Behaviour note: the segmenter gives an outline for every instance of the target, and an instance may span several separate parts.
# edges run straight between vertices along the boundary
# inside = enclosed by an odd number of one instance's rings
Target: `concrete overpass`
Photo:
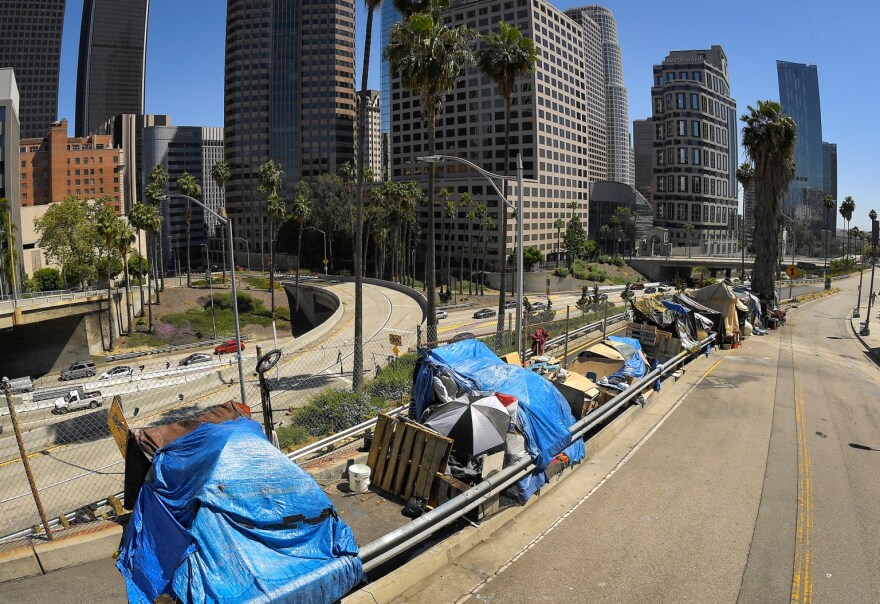
[[[633,257],[630,263],[632,267],[644,275],[651,281],[672,281],[677,274],[682,278],[690,277],[694,268],[700,267],[707,269],[709,277],[741,277],[743,262],[742,257],[709,256],[693,257],[689,258],[676,256],[664,257],[656,256],[652,257]],[[746,256],[745,261],[745,271],[748,272],[752,270],[754,259]]]

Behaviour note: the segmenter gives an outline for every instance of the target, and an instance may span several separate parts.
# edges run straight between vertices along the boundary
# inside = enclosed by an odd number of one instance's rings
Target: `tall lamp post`
[[[246,397],[243,365],[241,351],[241,339],[239,313],[237,298],[237,291],[235,277],[234,248],[234,241],[232,219],[226,215],[225,207],[221,208],[222,215],[211,209],[197,199],[182,194],[177,193],[158,197],[166,200],[176,197],[186,199],[196,204],[219,220],[227,229],[228,241],[229,263],[232,287],[232,298],[236,341],[238,345],[236,349],[236,358],[238,362],[238,368],[241,400],[241,404],[247,405]]]
[[[217,335],[215,315],[215,310],[213,292],[213,273],[211,269],[209,252],[207,244],[200,244],[200,247],[205,248],[206,256],[206,280],[209,285],[211,303],[212,321],[213,339],[217,340]]]
[[[324,246],[323,263],[325,277],[328,273],[328,268],[329,260],[327,254],[327,241],[326,232],[316,227],[306,227],[306,230],[313,230],[319,232],[323,235]]]
[[[880,226],[878,224],[876,211],[872,209],[869,214],[872,224],[872,252],[871,256],[872,264],[871,278],[868,296],[868,304],[866,320],[861,330],[860,335],[866,336],[870,335],[869,325],[874,296],[874,278],[876,265],[878,240],[878,235],[880,235]]]
[[[516,293],[516,309],[515,330],[517,342],[516,350],[520,353],[523,345],[522,332],[523,288],[523,225],[524,221],[523,206],[523,169],[521,155],[517,156],[517,200],[515,204],[506,199],[494,181],[514,180],[513,178],[493,173],[485,170],[466,159],[457,156],[437,155],[417,157],[417,160],[430,164],[441,163],[448,161],[462,163],[469,166],[486,178],[503,204],[515,211],[517,218],[517,259],[516,270],[517,274]],[[429,215],[429,220],[433,220],[433,215]],[[506,234],[502,234],[502,238],[506,238]],[[501,284],[502,288],[506,284]]]
[[[238,237],[234,238],[239,241],[241,241],[245,243],[247,259],[247,269],[249,273],[251,271],[251,267],[249,257],[249,241],[243,238]]]

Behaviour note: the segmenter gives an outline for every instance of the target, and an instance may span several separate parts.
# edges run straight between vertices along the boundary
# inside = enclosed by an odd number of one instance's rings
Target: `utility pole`
[[[859,334],[866,336],[870,335],[869,325],[874,296],[874,278],[876,265],[876,261],[878,241],[878,234],[880,234],[880,224],[878,224],[876,211],[872,209],[869,215],[872,222],[872,253],[871,258],[872,262],[872,266],[870,286],[868,294],[868,306],[866,320]]]

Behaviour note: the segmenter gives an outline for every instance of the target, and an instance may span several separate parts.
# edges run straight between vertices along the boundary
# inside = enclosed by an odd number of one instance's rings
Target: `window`
[[[701,193],[701,177],[695,175],[692,180],[692,192],[697,194]],[[699,220],[699,217],[696,219]]]
[[[657,206],[656,215],[657,219],[661,219],[661,220],[666,218],[666,205],[668,204],[662,203],[658,203]]]
[[[664,151],[662,150],[658,150],[656,154],[656,165],[661,166],[663,166],[665,162],[664,161]]]
[[[699,222],[701,213],[699,204],[692,204],[691,209],[691,222]],[[698,183],[699,179],[694,180]]]
[[[699,95],[695,93],[691,93],[690,96],[690,108],[694,110],[699,110],[700,106],[699,101]]]
[[[703,209],[703,222],[708,222],[709,218],[709,206],[704,204]]]
[[[688,211],[688,205],[684,203],[679,203],[677,210],[677,220],[682,221],[687,221]]]
[[[688,177],[685,175],[678,175],[678,192],[687,192],[687,185]]]
[[[672,175],[668,175],[667,178],[667,189],[670,193],[674,191],[674,176]]]
[[[686,97],[685,93],[676,93],[676,109],[682,109],[686,108]]]
[[[657,191],[662,193],[666,191],[665,182],[665,178],[664,176],[661,176],[657,177]]]
[[[678,164],[684,165],[688,164],[688,152],[687,148],[678,148]]]
[[[699,138],[700,136],[700,129],[701,131],[700,125],[701,125],[699,121],[691,121],[691,136],[694,137]]]
[[[658,114],[663,112],[663,98],[658,96],[655,100],[655,113],[659,113]]]
[[[663,86],[664,84],[664,79],[663,75],[658,75],[656,79],[656,85],[659,86]]]
[[[674,149],[669,147],[666,151],[667,155],[667,159],[666,163],[669,165],[674,165],[675,160],[674,155]]]
[[[692,149],[692,161],[693,165],[700,165],[701,163],[701,150],[697,148],[693,148],[695,149]]]
[[[702,72],[700,71],[695,71],[693,72],[692,73],[692,79],[699,82],[702,82],[703,78],[702,77]]]
[[[686,120],[677,120],[676,124],[676,128],[677,136],[683,137],[687,135],[687,124]]]
[[[683,80],[687,80],[688,78],[688,73],[684,71],[678,73],[678,79]]]
[[[656,129],[656,138],[661,141],[664,137],[664,125],[662,124],[657,124]]]
[[[716,222],[716,208],[714,205],[710,207],[710,222]]]

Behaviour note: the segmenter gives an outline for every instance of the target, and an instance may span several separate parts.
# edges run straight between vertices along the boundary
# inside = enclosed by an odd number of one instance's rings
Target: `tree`
[[[855,209],[855,202],[851,196],[846,196],[840,206],[839,210],[841,215],[847,223],[847,252],[846,250],[847,259],[846,266],[849,266],[850,242],[851,237],[849,236],[851,219]]]
[[[825,225],[825,241],[824,245],[825,255],[825,273],[822,277],[827,277],[828,251],[828,233],[832,228],[832,223],[829,216],[834,216],[834,211],[836,208],[836,201],[832,195],[826,195],[823,199],[823,207],[825,211],[825,217],[824,221]]]
[[[482,46],[476,53],[476,62],[481,72],[495,84],[505,104],[504,163],[504,174],[510,174],[510,128],[512,100],[518,78],[534,71],[537,57],[533,41],[529,38],[523,36],[518,28],[499,21],[497,30],[483,37]],[[500,350],[503,344],[507,264],[506,260],[508,208],[502,203],[499,207],[500,217],[499,256],[502,260],[500,270],[500,282],[496,332],[496,347]],[[504,197],[508,197],[507,179],[502,184]]]
[[[68,287],[82,284],[94,280],[96,276],[97,250],[100,244],[95,228],[96,220],[95,205],[68,195],[63,201],[51,204],[43,216],[35,220],[35,229],[40,236],[39,245],[44,251],[49,262],[61,266],[61,273]]]
[[[212,165],[211,172],[211,176],[220,189],[223,200],[223,207],[225,207],[225,185],[231,178],[231,171],[228,164],[224,160],[219,160]],[[222,256],[222,279],[225,284],[226,277],[226,229],[220,224]]]
[[[107,287],[109,348],[110,352],[114,349],[112,316],[112,308],[113,304],[111,286],[111,280],[113,276],[113,263],[116,258],[115,254],[116,244],[117,222],[118,218],[109,204],[109,198],[102,198],[97,203],[101,205],[97,210],[96,228],[105,254],[104,262],[98,262],[99,270],[107,280]]]
[[[445,203],[445,217],[449,219],[449,232],[447,238],[447,249],[446,272],[447,295],[450,295],[451,279],[452,243],[454,240],[454,233],[453,233],[455,225],[454,220],[458,212],[458,208],[455,203],[455,202],[447,200]]]
[[[164,291],[164,255],[162,243],[162,221],[161,203],[166,195],[166,187],[168,179],[167,171],[163,165],[159,164],[150,169],[150,184],[145,188],[144,197],[148,202],[156,206],[160,219],[156,230],[152,234],[154,256],[157,260],[151,263],[156,276],[157,284],[156,304],[160,303],[159,291]]]
[[[527,272],[531,271],[535,264],[539,263],[544,261],[544,255],[539,248],[532,246],[526,246],[523,251],[523,262],[524,270]],[[508,261],[514,262],[516,258],[516,251],[512,251],[508,257]]]
[[[687,233],[688,257],[689,259],[691,256],[691,241],[692,233],[695,227],[692,223],[688,222],[683,225],[683,227]]]
[[[155,237],[156,233],[160,231],[163,219],[157,205],[139,203],[134,205],[129,214],[129,220],[134,227],[140,230],[145,230],[148,234],[148,241]],[[153,326],[152,319],[152,281],[150,269],[151,265],[155,265],[156,259],[155,248],[148,243],[147,248],[147,259],[145,264],[147,271],[147,278],[148,294],[147,298],[148,318],[148,331],[152,331]],[[151,248],[153,250],[152,257],[154,261],[149,261],[150,253]]]
[[[2,261],[4,274],[10,287],[14,287],[16,280],[15,266],[17,261],[15,247],[17,226],[12,220],[10,206],[6,198],[0,198],[0,243],[0,261]]]
[[[484,289],[486,277],[486,261],[488,253],[488,232],[494,230],[496,227],[496,223],[488,213],[483,205],[479,204],[484,208],[483,217],[481,222],[483,229],[482,237],[483,241],[483,248],[481,265],[480,284],[480,295],[484,295]],[[501,289],[504,290],[503,283]]]
[[[298,312],[300,299],[299,292],[299,275],[301,263],[301,253],[302,233],[305,225],[311,217],[312,212],[311,203],[311,192],[307,183],[303,181],[297,185],[297,190],[290,213],[290,220],[295,221],[298,226],[298,234],[296,258],[295,279],[295,286],[296,296],[294,315]]]
[[[283,175],[282,167],[271,159],[258,167],[257,175],[258,177],[258,192],[267,196],[267,201],[272,195],[276,195],[281,186]],[[265,269],[265,265],[264,254],[265,250],[264,237],[264,228],[261,217],[259,226],[261,240],[260,244],[261,262],[261,268]],[[270,282],[272,279],[272,272],[275,268],[270,266]]]
[[[274,259],[275,221],[272,216],[284,216],[284,204],[277,192],[280,188],[283,176],[283,172],[280,167],[275,161],[270,159],[258,168],[258,176],[259,182],[258,191],[267,196],[266,212],[269,217],[270,271],[269,285],[271,300],[271,315],[274,322],[274,280],[275,264]],[[263,227],[261,223],[260,227],[261,239],[261,266],[265,266],[262,256],[263,252]]]
[[[202,188],[198,180],[187,172],[184,172],[178,179],[176,183],[179,191],[188,197],[195,198],[200,196],[202,192]],[[192,210],[191,201],[187,198],[186,203],[187,244],[186,245],[187,287],[191,287],[191,241],[192,225],[191,221],[192,215]]]
[[[557,231],[557,240],[556,261],[558,266],[559,259],[561,252],[561,229],[565,227],[566,225],[565,221],[561,218],[557,218],[553,224]]]
[[[442,274],[443,264],[443,256],[444,246],[448,246],[449,231],[446,225],[446,210],[451,193],[447,188],[442,188],[437,194],[440,199],[441,221],[441,234],[440,232],[441,250],[440,269]],[[441,294],[443,291],[443,279],[441,276],[440,288]],[[449,286],[448,279],[446,282],[447,291]]]
[[[392,28],[389,42],[382,55],[390,62],[391,69],[399,74],[404,87],[418,93],[420,100],[420,111],[427,130],[429,155],[436,155],[436,126],[437,116],[446,93],[452,90],[463,72],[472,61],[471,46],[475,33],[463,26],[450,28],[443,24],[440,10],[441,4],[431,3],[427,12],[412,13]],[[435,169],[431,164],[428,174],[428,208],[425,282],[427,297],[427,338],[430,343],[437,341],[434,202],[435,186]]]
[[[128,265],[128,257],[131,250],[131,246],[135,240],[134,230],[124,219],[120,218],[116,221],[113,244],[114,250],[122,262],[124,277],[126,296],[125,294],[126,316],[130,332],[133,324],[133,318],[130,299],[131,299],[130,284]]]
[[[471,224],[471,213],[470,209],[473,199],[470,193],[465,192],[460,195],[460,203],[464,206],[465,210],[468,251],[470,269],[469,284],[469,296],[471,293],[472,269],[473,265],[472,261]],[[459,288],[459,294],[463,293],[461,286],[461,280],[464,275],[464,251],[462,248],[462,253],[460,257],[459,268],[460,283]]]
[[[570,271],[574,260],[583,256],[587,238],[582,224],[578,215],[573,215],[568,224],[563,239],[563,247],[567,256],[567,265]]]
[[[63,289],[64,283],[60,271],[53,267],[47,267],[35,271],[32,278],[35,285],[35,291],[41,292],[58,290]]]
[[[745,125],[742,132],[742,144],[754,167],[754,180],[756,199],[755,216],[756,220],[754,237],[755,255],[752,288],[764,301],[774,300],[775,280],[779,258],[779,243],[782,218],[782,201],[795,174],[794,151],[796,143],[796,125],[793,119],[784,113],[779,103],[771,100],[759,101],[756,108],[748,106],[748,113],[740,117]]]
[[[275,261],[275,241],[277,237],[277,229],[285,217],[286,211],[286,207],[282,198],[278,195],[273,193],[269,197],[267,201],[267,214],[269,218],[270,242],[270,285],[271,317],[274,322],[275,316],[275,290],[274,283]]]

